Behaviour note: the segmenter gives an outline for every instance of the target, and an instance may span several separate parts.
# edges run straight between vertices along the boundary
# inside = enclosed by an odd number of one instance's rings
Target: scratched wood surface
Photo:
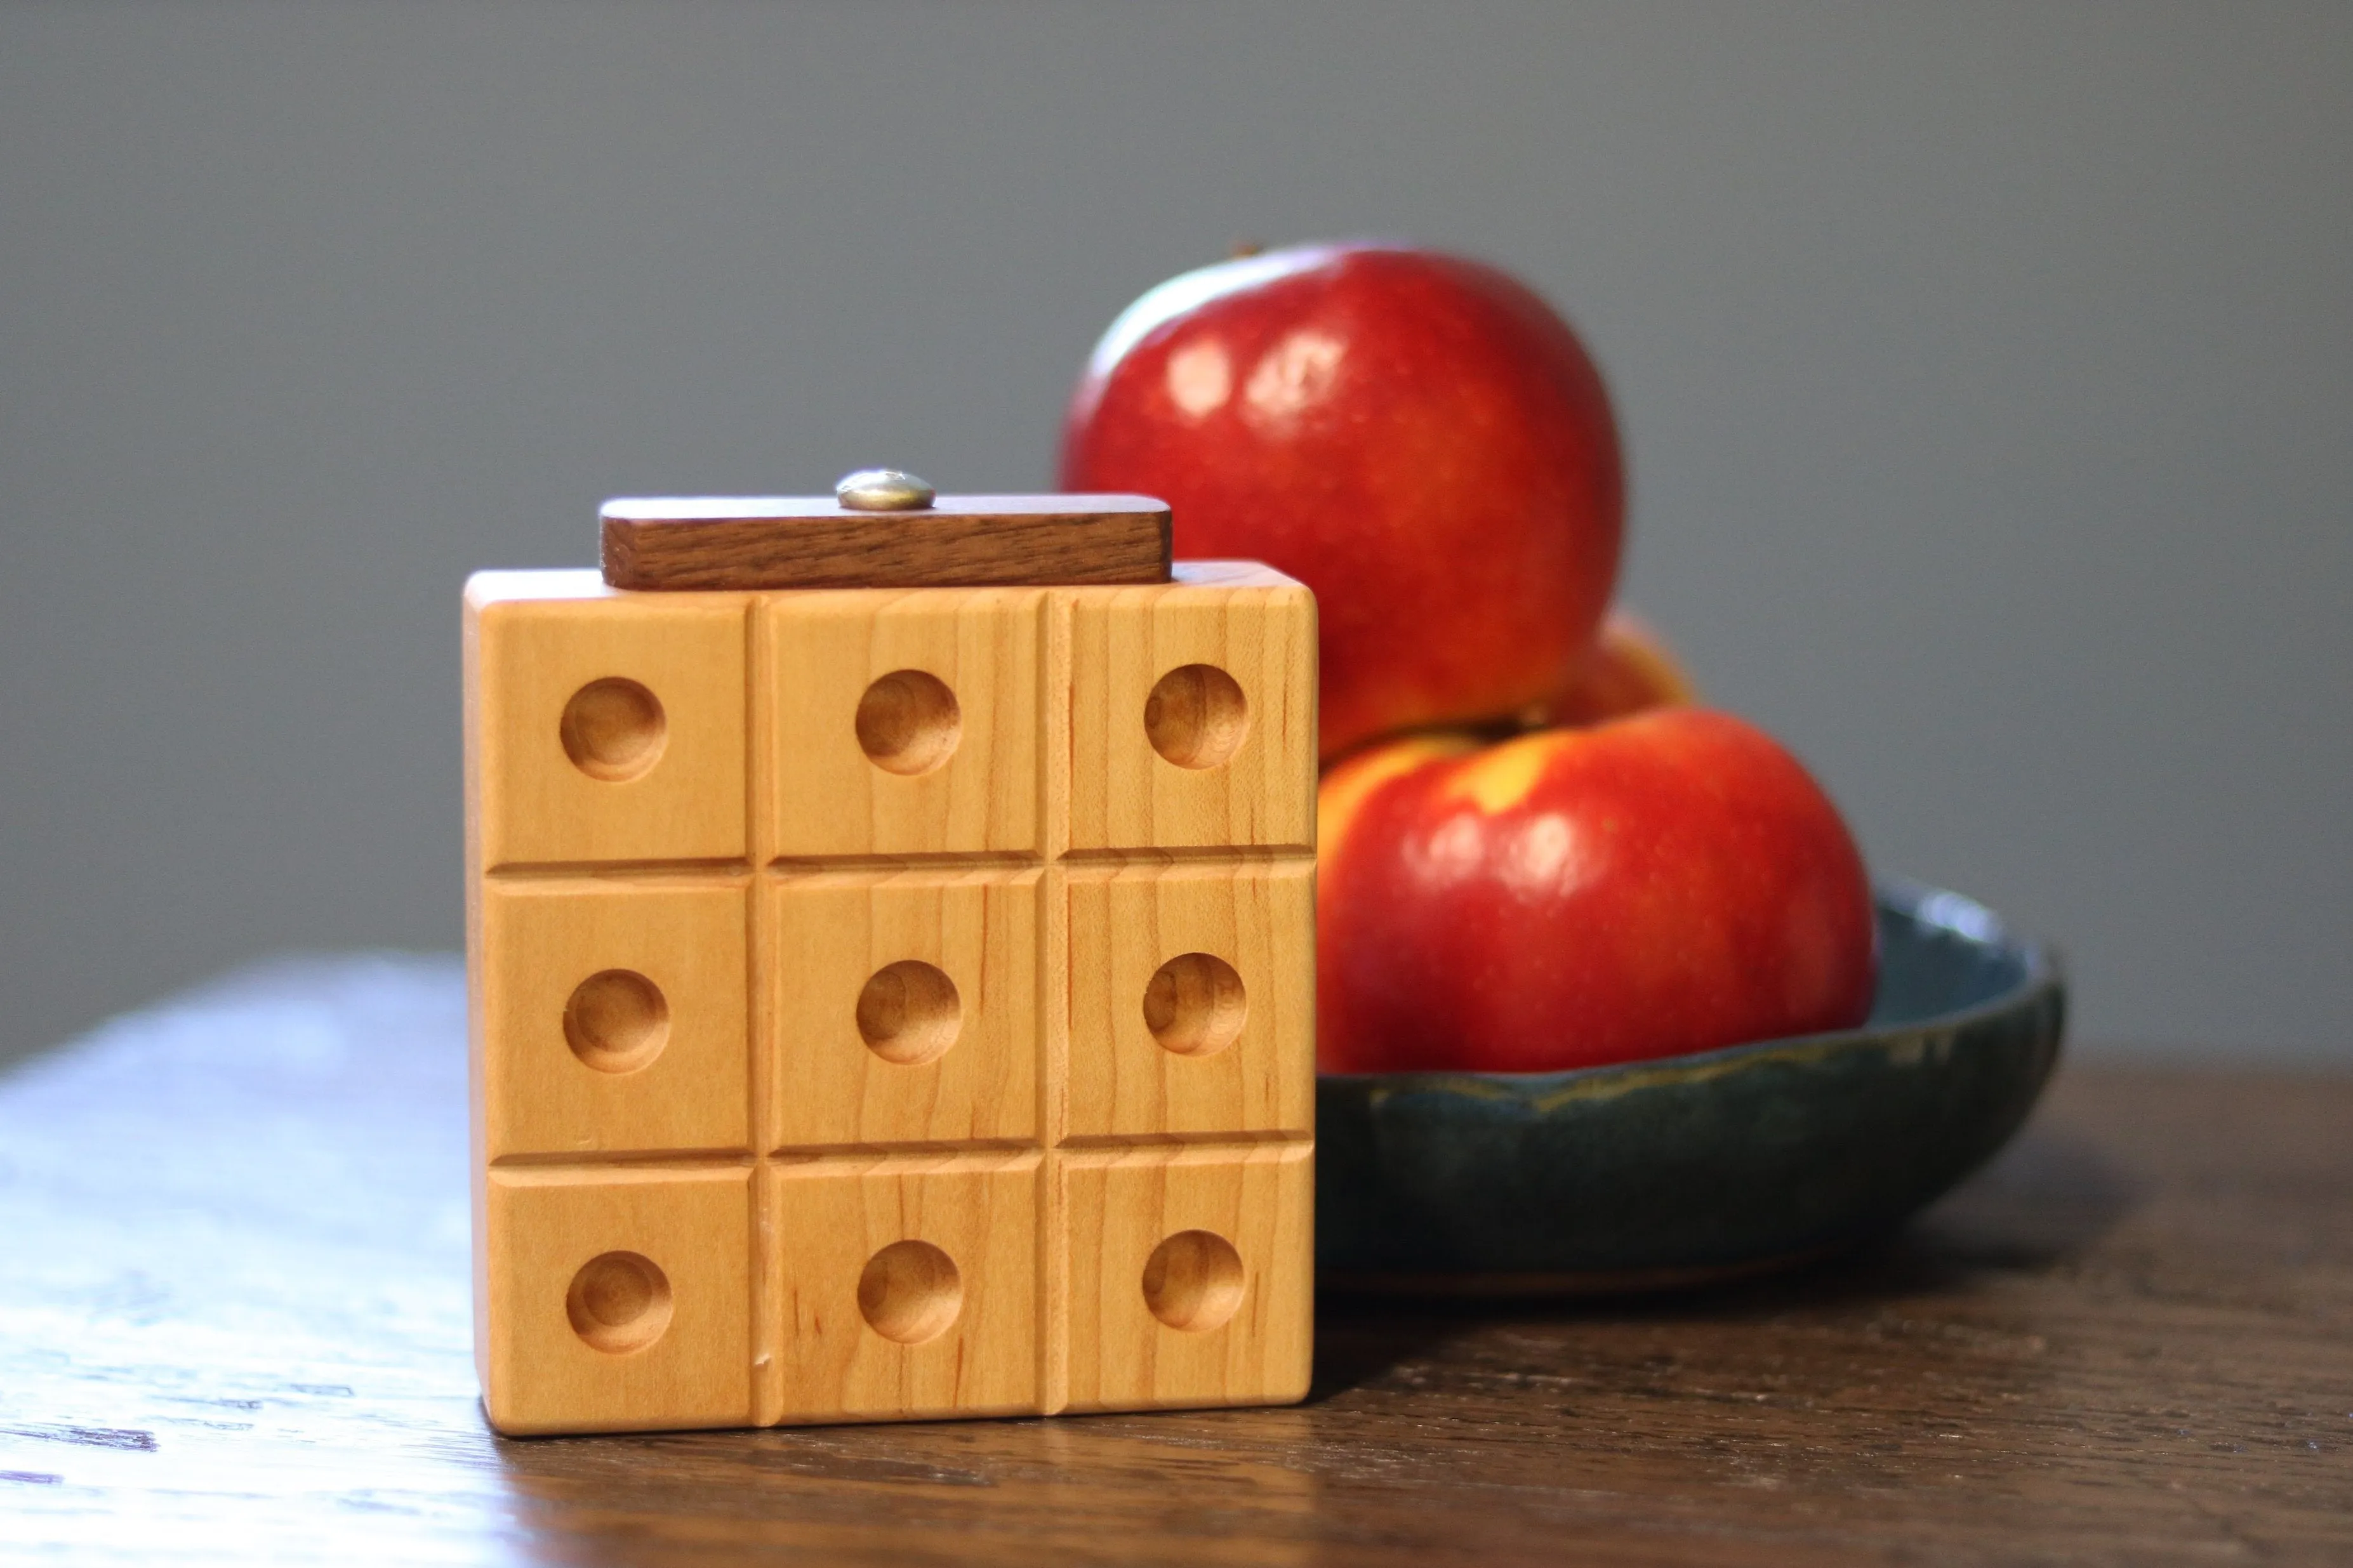
[[[498,1441],[481,1423],[468,1343],[462,980],[454,960],[357,960],[267,968],[156,1007],[0,1079],[0,1551],[5,1561],[679,1563],[733,1562],[1250,1563],[2348,1563],[2353,1542],[2353,1079],[2066,1070],[2024,1139],[1977,1181],[1884,1247],[1784,1279],[1677,1298],[1578,1304],[1320,1303],[1314,1395],[1294,1408],[636,1437]]]

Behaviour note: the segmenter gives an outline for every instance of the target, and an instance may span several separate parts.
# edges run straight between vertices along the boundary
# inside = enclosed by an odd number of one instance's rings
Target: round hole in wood
[[[575,1274],[566,1296],[566,1312],[575,1332],[595,1350],[612,1354],[627,1354],[649,1347],[664,1334],[672,1316],[671,1290],[665,1274],[653,1261],[635,1252],[611,1251],[591,1259]]]
[[[1145,727],[1152,745],[1161,757],[1180,767],[1197,771],[1225,763],[1243,743],[1249,726],[1249,707],[1242,689],[1226,671],[1208,664],[1189,664],[1168,671],[1153,686],[1145,706]]]
[[[1166,962],[1154,973],[1143,995],[1144,1018],[1154,1038],[1164,1048],[1177,1055],[1194,1057],[1211,1055],[1231,1045],[1242,1030],[1247,1016],[1247,999],[1242,981],[1232,966],[1220,958],[1203,952],[1188,952]]]
[[[862,987],[856,1006],[857,1027],[867,1047],[884,1060],[904,1067],[936,1060],[954,1045],[961,1026],[961,1000],[951,977],[933,965],[915,960],[900,960],[873,973]]]
[[[903,1344],[920,1344],[939,1337],[955,1322],[961,1310],[962,1289],[958,1268],[944,1251],[927,1242],[908,1238],[883,1247],[868,1260],[858,1285],[858,1307],[868,1324],[882,1336]]]
[[[945,683],[925,670],[900,669],[876,679],[862,696],[856,713],[855,729],[860,746],[877,766],[899,775],[918,775],[942,766],[954,752],[960,738],[961,714],[955,695]]]
[[[638,1070],[658,1057],[666,1044],[670,1018],[665,996],[652,981],[632,970],[610,969],[594,974],[575,986],[565,1005],[563,1022],[565,1039],[578,1060],[598,1071],[618,1074]]]
[[[1212,1331],[1231,1320],[1245,1294],[1246,1274],[1238,1252],[1228,1240],[1211,1232],[1196,1229],[1171,1235],[1155,1248],[1145,1267],[1141,1283],[1146,1303],[1155,1317],[1171,1328],[1188,1332]]]
[[[565,754],[581,772],[601,782],[622,782],[642,775],[658,763],[666,742],[666,716],[659,700],[645,686],[625,678],[607,677],[584,686],[566,702],[558,731]]]

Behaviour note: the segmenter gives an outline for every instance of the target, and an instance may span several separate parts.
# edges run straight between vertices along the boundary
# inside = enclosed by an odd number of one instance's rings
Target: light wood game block
[[[1177,563],[1172,582],[1123,585],[751,590],[732,574],[806,570],[814,535],[776,542],[715,503],[678,501],[677,519],[723,518],[726,545],[660,567],[721,574],[713,591],[618,592],[585,572],[479,574],[466,592],[468,913],[474,1069],[477,1347],[491,1420],[503,1432],[632,1430],[1275,1402],[1304,1394],[1312,1310],[1315,621],[1306,589],[1253,563]],[[1037,515],[1106,574],[1150,569],[1148,536],[1069,520],[1043,497]],[[974,519],[1022,515],[1014,502],[967,499],[944,531],[970,548]],[[880,548],[839,518],[820,517],[855,551]]]
[[[1072,772],[1069,842],[1074,850],[1240,846],[1313,848],[1316,752],[1314,603],[1306,589],[1266,567],[1246,563],[1178,563],[1172,584],[1071,595]]]
[[[483,573],[468,584],[465,621],[472,788],[477,864],[741,858],[745,853],[744,595],[617,595],[589,573]]]
[[[807,873],[772,881],[761,890],[768,962],[765,1014],[775,1033],[772,1148],[1033,1140],[1037,1132],[1040,994],[1039,977],[1039,868],[950,868]]]
[[[756,662],[762,676],[755,700],[762,858],[1036,851],[1039,847],[1041,752],[1040,620],[1047,595],[1036,588],[786,592],[765,596],[756,615]]]
[[[1222,864],[1188,861],[1083,866],[1069,875],[1069,1137],[1277,1131],[1305,1134],[1313,1128],[1314,1059],[1298,1043],[1314,1036],[1314,973],[1313,866],[1306,862]]]
[[[746,939],[748,885],[610,878],[493,882],[483,890],[481,1030],[485,1040],[481,1120],[490,1157],[533,1153],[749,1150],[749,1021]]]
[[[1278,1142],[1244,1148],[1153,1147],[1066,1156],[1060,1172],[1068,1286],[1066,1408],[1074,1411],[1293,1402],[1305,1396],[1312,1370],[1313,1151],[1303,1143]]]
[[[487,1411],[499,1430],[518,1434],[743,1426],[752,1419],[751,1224],[747,1167],[699,1170],[522,1168],[494,1171],[488,1179],[482,1279],[478,1354]]]
[[[780,1333],[773,1358],[773,1420],[812,1421],[1033,1413],[1039,1409],[1039,1285],[1037,1220],[1041,1155],[1036,1151],[778,1163],[765,1173]]]

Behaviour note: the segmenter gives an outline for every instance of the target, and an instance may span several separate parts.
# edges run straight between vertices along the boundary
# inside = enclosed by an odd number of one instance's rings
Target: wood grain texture
[[[776,1366],[780,1419],[795,1423],[1032,1413],[1039,1409],[1038,1184],[1042,1155],[1032,1151],[854,1157],[780,1163],[765,1172],[785,1327]],[[944,1279],[881,1263],[887,1249],[913,1244],[950,1261]]]
[[[802,873],[772,879],[764,889],[763,940],[772,952],[765,1005],[780,1041],[771,1092],[774,1149],[1037,1140],[1041,993],[1038,974],[1040,868],[948,867]],[[898,1015],[878,1021],[860,1001],[885,969],[920,963],[936,970],[953,990],[937,1001],[885,984]]]
[[[1069,843],[1075,851],[1231,846],[1312,848],[1314,841],[1315,602],[1306,589],[1271,569],[1249,563],[1187,562],[1170,585],[1106,591],[1071,598],[1072,768]],[[1211,765],[1184,765],[1160,751],[1139,721],[1165,692],[1174,700],[1161,705],[1176,737],[1203,731],[1213,750],[1221,737],[1235,748]],[[1241,700],[1239,715],[1215,711],[1215,693],[1163,688],[1173,673],[1204,668],[1229,678]]]
[[[476,574],[464,596],[470,731],[469,794],[477,804],[475,868],[518,863],[738,858],[745,855],[744,596],[723,595],[660,597],[614,595],[587,572]],[[606,723],[586,725],[586,766],[567,750],[565,721],[576,700],[600,683],[624,681],[653,696],[659,710],[605,711]]]
[[[2353,1399],[2345,1398],[2353,1277],[2353,1079],[2064,1068],[2034,1124],[1993,1166],[1884,1247],[1781,1279],[1699,1293],[1576,1303],[1323,1301],[1313,1392],[1301,1406],[512,1441],[487,1429],[470,1353],[466,1258],[464,991],[458,962],[369,959],[258,971],[134,1016],[0,1079],[0,1542],[15,1560],[69,1563],[705,1563],[1284,1564],[1737,1563],[2338,1564],[2353,1557]]]
[[[722,1168],[501,1169],[489,1177],[489,1310],[480,1321],[483,1398],[490,1419],[503,1432],[520,1434],[741,1425],[751,1417],[748,1167]],[[617,1308],[579,1310],[584,1285],[594,1289],[601,1259],[622,1275]],[[651,1265],[655,1300],[648,1301],[627,1272]],[[600,1342],[599,1328],[616,1331],[613,1343]]]
[[[601,521],[603,578],[616,588],[653,591],[1143,584],[1166,582],[1170,568],[1170,515],[1166,504],[1151,498],[1122,495],[943,496],[928,510],[884,513],[844,510],[830,497],[618,499],[605,503]]]
[[[1067,1404],[1192,1406],[1300,1397],[1312,1296],[1314,621],[1305,589],[1260,566],[1208,563],[1160,587],[926,588],[666,595],[612,591],[579,574],[485,574],[470,587],[466,666],[477,1311],[494,1418],[519,1433],[1057,1412]],[[722,1168],[750,1193],[732,1271],[716,1272],[705,1188]],[[1143,790],[1129,842],[1073,852],[1078,805]],[[709,1379],[721,1344],[741,1352],[744,1405]],[[712,1289],[734,1289],[743,1335],[712,1331]],[[638,1222],[675,1211],[684,1230],[666,1240]]]
[[[491,881],[484,889],[479,966],[483,986],[483,1129],[488,1158],[624,1152],[750,1152],[750,1127],[744,1089],[749,1069],[746,882],[714,879],[684,883],[645,876]]]
[[[1187,1133],[1310,1133],[1314,1121],[1314,863],[1300,859],[1236,865],[1187,860],[1078,866],[1069,874],[1071,1054],[1067,1135],[1074,1141]],[[1198,973],[1211,958],[1230,970],[1229,990]],[[1145,1002],[1157,979],[1163,988],[1157,1009]]]
[[[1313,1270],[1313,1151],[1300,1143],[1271,1143],[1245,1148],[1148,1147],[1069,1155],[1060,1166],[1069,1275],[1068,1408],[1080,1411],[1294,1402],[1308,1393],[1312,1343],[1311,1293],[1288,1288]]]
[[[1031,589],[934,589],[787,594],[763,596],[754,617],[754,666],[760,677],[754,698],[760,858],[1036,852],[1039,843],[1040,752],[1047,712],[1040,680],[1040,631],[1048,595]]]

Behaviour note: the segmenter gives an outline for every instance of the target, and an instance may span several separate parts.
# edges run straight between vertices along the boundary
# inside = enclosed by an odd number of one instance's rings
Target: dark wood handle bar
[[[693,590],[1154,584],[1170,580],[1170,512],[1165,501],[1134,495],[1033,495],[1026,496],[942,496],[931,508],[890,512],[842,508],[832,497],[624,498],[606,502],[601,514],[603,573],[616,588],[659,591]]]

